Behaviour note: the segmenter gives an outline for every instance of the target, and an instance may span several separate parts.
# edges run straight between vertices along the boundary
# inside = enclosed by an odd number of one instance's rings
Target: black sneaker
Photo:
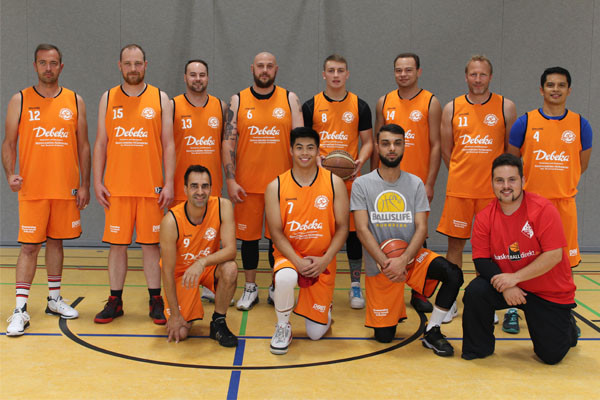
[[[442,334],[439,326],[434,326],[428,331],[426,331],[422,339],[423,346],[432,349],[436,355],[443,356],[451,356],[454,354],[454,350],[451,344],[445,339],[445,335]]]
[[[238,343],[238,339],[228,328],[226,323],[225,318],[219,318],[210,323],[210,338],[218,341],[221,346],[226,347],[237,347]]]
[[[572,336],[570,346],[574,348],[577,344],[578,338],[579,338],[581,333],[580,329],[577,325],[573,313],[571,313],[570,318],[572,332]]]
[[[424,313],[431,313],[433,310],[433,305],[428,301],[426,297],[412,289],[411,294],[411,298],[410,303],[416,311]]]
[[[517,334],[520,332],[519,321],[520,317],[516,308],[511,308],[505,313],[502,327],[502,331],[513,334]]]
[[[167,321],[164,312],[164,304],[162,296],[158,295],[159,296],[152,296],[149,301],[149,315],[153,320],[154,323],[158,325],[165,325]]]
[[[113,321],[113,319],[124,315],[123,308],[123,304],[122,299],[115,296],[109,296],[106,304],[103,310],[96,315],[94,319],[94,323],[109,323]]]

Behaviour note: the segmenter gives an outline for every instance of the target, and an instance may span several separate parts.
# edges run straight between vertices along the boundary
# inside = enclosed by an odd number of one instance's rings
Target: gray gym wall
[[[588,118],[595,133],[597,147],[600,119],[600,0],[553,1],[481,0],[423,1],[399,0],[253,0],[198,0],[194,1],[132,0],[77,1],[59,0],[1,0],[0,105],[3,127],[7,103],[14,93],[38,82],[32,66],[34,48],[41,42],[55,43],[63,52],[64,69],[59,83],[78,92],[86,102],[90,144],[93,148],[96,132],[98,100],[103,92],[121,81],[117,65],[120,47],[134,41],[145,49],[148,61],[147,81],[159,87],[172,97],[184,91],[182,67],[189,58],[202,58],[208,62],[210,70],[209,92],[225,100],[251,83],[250,65],[255,54],[265,50],[276,54],[279,66],[277,84],[296,92],[303,102],[323,88],[321,74],[323,58],[335,51],[348,58],[351,75],[348,87],[369,103],[373,112],[377,98],[395,88],[392,64],[395,54],[412,50],[421,56],[423,73],[419,84],[435,93],[442,105],[466,91],[463,67],[472,54],[483,53],[493,61],[494,71],[491,89],[516,102],[518,115],[541,105],[539,78],[544,68],[557,65],[568,68],[573,76],[573,88],[567,107]],[[600,251],[600,215],[598,208],[600,193],[600,157],[596,152],[581,180],[578,195],[579,238],[582,251]],[[0,245],[15,245],[18,231],[17,195],[11,192],[4,178],[0,182]],[[92,193],[91,205],[82,214],[83,234],[80,239],[66,242],[66,246],[101,246],[104,216]],[[429,226],[429,246],[436,250],[446,250],[446,238],[435,231],[443,205],[447,170],[442,163],[436,186]]]

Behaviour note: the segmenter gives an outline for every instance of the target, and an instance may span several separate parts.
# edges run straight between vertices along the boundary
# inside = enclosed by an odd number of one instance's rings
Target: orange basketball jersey
[[[351,154],[353,159],[358,159],[358,153],[359,133],[358,97],[353,93],[348,92],[343,101],[329,101],[322,92],[314,96],[313,129],[319,133],[320,139],[320,155],[327,156],[332,150],[343,150]]]
[[[162,162],[162,143],[161,139],[162,125],[162,108],[159,89],[148,84],[145,90],[139,95],[135,97],[128,96],[119,85],[111,89],[108,94],[105,126],[108,139],[106,155],[106,169],[104,179],[104,183],[112,196],[158,197],[163,185]]]
[[[221,152],[221,137],[223,122],[223,112],[220,99],[209,95],[207,103],[201,107],[197,107],[190,103],[186,96],[182,94],[174,98],[174,121],[173,128],[176,157],[176,167],[174,179],[175,195],[175,200],[186,200],[184,189],[184,174],[188,167],[195,164],[203,165],[209,169],[212,180],[212,188],[211,195],[220,197],[222,187]]]
[[[299,256],[322,256],[328,249],[335,231],[335,220],[333,206],[334,197],[332,176],[331,172],[322,168],[318,168],[317,176],[311,185],[302,187],[295,181],[290,169],[278,177],[280,210],[283,229],[283,233]],[[283,256],[276,247],[274,254],[276,258]]]
[[[55,199],[73,199],[80,184],[77,142],[77,132],[78,112],[76,94],[70,90],[63,87],[56,97],[46,98],[40,95],[32,86],[21,91],[22,100],[21,113],[18,127],[19,145],[19,173],[23,178],[22,188],[19,192],[19,199],[24,200]]]
[[[245,89],[239,93],[239,105],[237,118],[238,142],[236,162],[236,180],[244,189],[248,193],[264,193],[267,184],[280,174],[291,167],[290,142],[290,132],[292,128],[292,119],[287,90],[276,86],[272,95],[257,97],[250,88]]]
[[[456,197],[471,198],[489,198],[494,197],[491,184],[491,166],[494,159],[504,152],[506,132],[505,121],[503,110],[504,97],[496,94],[491,94],[489,99],[483,104],[473,104],[468,100],[466,95],[458,97],[453,100],[454,111],[452,121],[454,146],[451,155],[447,185],[447,195]]]
[[[418,176],[425,184],[429,171],[430,154],[429,121],[429,109],[433,95],[431,92],[421,89],[418,94],[409,99],[404,99],[400,97],[397,90],[391,91],[385,96],[382,109],[383,118],[386,124],[396,124],[401,126],[405,131],[405,150],[402,162],[402,170],[403,170]]]
[[[220,197],[210,196],[206,207],[206,211],[202,223],[198,225],[193,224],[188,218],[185,207],[187,202],[182,203],[174,207],[169,211],[175,219],[178,232],[178,236],[176,245],[177,253],[175,272],[176,277],[181,276],[190,265],[194,263],[197,258],[201,257],[205,257],[219,250],[220,246],[220,228],[221,224],[220,207]]]
[[[580,153],[582,149],[580,128],[581,124],[580,114],[568,111],[564,118],[557,120],[545,118],[538,110],[528,111],[527,128],[523,145],[521,151],[523,162],[525,181],[524,189],[539,194],[549,199],[572,197],[577,194],[577,187],[581,174]]]

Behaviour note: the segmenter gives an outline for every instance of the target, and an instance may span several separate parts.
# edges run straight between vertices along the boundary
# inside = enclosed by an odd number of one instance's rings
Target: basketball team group
[[[93,322],[104,325],[124,315],[123,291],[133,233],[141,247],[149,297],[149,316],[156,324],[165,325],[169,342],[187,339],[194,322],[204,317],[202,299],[214,302],[209,336],[224,347],[237,347],[238,339],[227,326],[226,315],[231,304],[246,312],[259,302],[256,280],[260,238],[268,238],[268,258],[273,274],[266,301],[274,306],[277,321],[269,350],[278,356],[293,350],[290,313],[304,317],[306,334],[312,341],[321,339],[331,327],[337,255],[345,245],[350,272],[349,307],[365,310],[365,326],[373,329],[375,340],[386,344],[395,338],[398,323],[406,319],[405,284],[411,288],[410,304],[418,313],[429,313],[421,344],[439,356],[453,356],[454,349],[440,329],[458,315],[457,297],[463,284],[462,261],[466,240],[471,240],[476,276],[464,290],[462,358],[468,361],[495,353],[494,325],[499,323],[498,310],[507,309],[501,325],[505,332],[518,334],[520,314],[524,315],[535,353],[542,363],[557,364],[578,341],[579,331],[574,318],[575,290],[571,269],[580,263],[575,195],[580,177],[588,167],[592,146],[592,131],[588,120],[565,107],[571,91],[571,75],[562,67],[546,68],[540,77],[541,106],[518,117],[514,102],[489,90],[494,68],[488,58],[476,54],[465,65],[467,91],[443,106],[432,93],[419,87],[420,58],[414,53],[401,53],[392,62],[397,87],[377,100],[374,127],[369,104],[345,88],[350,72],[345,57],[333,53],[322,64],[326,89],[302,104],[296,94],[275,84],[278,67],[275,56],[265,51],[256,55],[250,67],[254,83],[231,97],[228,103],[208,94],[209,69],[205,60],[190,60],[183,69],[186,92],[173,98],[145,81],[146,55],[141,46],[132,43],[121,50],[118,65],[124,81],[101,95],[95,144],[90,149],[85,104],[80,95],[58,84],[63,65],[61,51],[52,44],[39,44],[33,56],[38,83],[15,94],[8,104],[1,158],[10,189],[18,194],[20,251],[16,266],[16,306],[8,321],[7,336],[22,336],[31,322],[26,305],[43,243],[49,290],[46,313],[67,319],[80,316],[60,295],[63,265],[63,241],[81,236],[80,212],[90,203],[90,182],[106,216],[102,241],[110,246],[108,261],[110,292],[105,307],[96,314]],[[446,257],[427,249],[428,217],[441,160],[448,170],[444,208],[436,230],[449,238]],[[240,298],[233,300],[238,283],[237,240],[241,241],[241,260],[245,282]]]

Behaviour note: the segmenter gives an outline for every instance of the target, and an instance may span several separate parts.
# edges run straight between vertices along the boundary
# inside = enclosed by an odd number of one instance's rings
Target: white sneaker
[[[77,310],[66,304],[63,300],[62,295],[56,300],[50,297],[47,298],[48,301],[46,311],[45,309],[46,314],[59,316],[64,319],[73,319],[78,318],[79,315]]]
[[[236,306],[238,310],[250,310],[253,306],[259,302],[258,295],[258,286],[254,283],[246,283],[242,296],[238,301]]]
[[[29,325],[30,317],[26,310],[24,309],[15,308],[13,313],[7,320],[9,323],[6,333],[7,336],[18,336],[23,335],[25,330]]]
[[[277,324],[275,332],[272,338],[270,346],[270,350],[272,354],[280,355],[287,354],[289,346],[292,340],[292,332],[290,322],[283,324]]]
[[[207,301],[211,303],[214,303],[215,299],[215,293],[214,293],[209,289],[203,286],[202,290],[201,299],[205,301]]]
[[[363,309],[365,306],[365,302],[359,282],[353,282],[349,291],[349,299],[351,308],[356,309]]]
[[[269,287],[268,292],[268,298],[267,300],[268,304],[275,306],[274,305],[274,287],[272,283]]]
[[[455,318],[458,314],[457,304],[456,301],[455,301],[450,309],[444,318],[442,322],[444,324],[449,323],[453,320],[454,316]]]
[[[498,324],[499,322],[499,318],[497,314],[498,313],[494,313],[494,324]]]

